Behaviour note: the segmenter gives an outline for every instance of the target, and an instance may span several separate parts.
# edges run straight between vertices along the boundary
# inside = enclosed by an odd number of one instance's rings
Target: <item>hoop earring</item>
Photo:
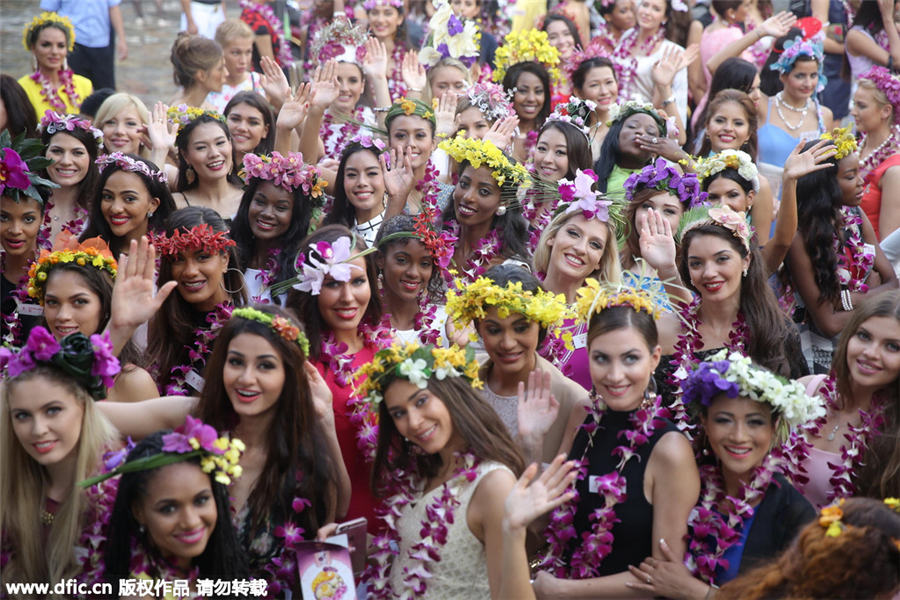
[[[196,173],[192,166],[188,165],[185,171],[185,179],[189,185],[193,184],[196,178]]]
[[[225,275],[227,277],[227,273],[233,270],[238,272],[241,283],[240,287],[236,291],[228,290],[225,286],[225,276],[223,279],[220,283],[220,287],[228,294],[232,296],[239,293],[244,290],[245,286],[245,281],[243,272],[236,268],[227,268]]]

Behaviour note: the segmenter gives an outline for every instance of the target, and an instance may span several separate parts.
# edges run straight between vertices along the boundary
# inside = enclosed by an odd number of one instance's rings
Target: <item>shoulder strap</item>
[[[819,374],[811,377],[807,384],[806,390],[806,394],[810,396],[814,396],[827,376],[828,375],[823,374]]]

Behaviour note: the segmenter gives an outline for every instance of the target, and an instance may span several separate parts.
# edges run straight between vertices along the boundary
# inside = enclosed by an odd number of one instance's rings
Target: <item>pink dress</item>
[[[707,65],[712,57],[729,44],[741,38],[744,34],[736,24],[711,31],[705,30],[702,35],[699,47],[700,51],[700,58],[707,86],[707,92],[699,101],[696,109],[693,113],[692,120],[693,127],[697,128],[697,121],[708,101],[708,90],[712,77]],[[740,56],[751,63],[755,60],[750,52],[745,50]]]
[[[809,455],[802,463],[810,479],[803,489],[803,496],[818,509],[829,504],[828,498],[833,486],[830,482],[834,472],[828,463],[840,465],[842,461],[840,454],[819,449],[812,446],[809,450]]]

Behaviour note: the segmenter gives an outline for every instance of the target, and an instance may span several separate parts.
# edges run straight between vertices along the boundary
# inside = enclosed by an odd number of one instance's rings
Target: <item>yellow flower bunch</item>
[[[60,25],[66,30],[67,48],[70,52],[74,49],[75,37],[75,31],[73,26],[68,17],[62,16],[54,12],[44,12],[34,17],[31,22],[26,25],[23,31],[23,45],[27,51],[33,50],[29,46],[28,39],[30,35],[35,29],[50,23],[55,23]]]
[[[232,479],[242,476],[242,468],[238,463],[242,452],[246,450],[245,444],[239,439],[235,438],[219,437],[212,444],[214,448],[222,452],[222,454],[206,453],[201,460],[201,468],[206,473],[215,473],[214,480],[225,485],[231,485]],[[195,450],[201,450],[201,445],[198,439],[193,437],[187,441]]]
[[[595,279],[587,278],[584,286],[577,291],[577,299],[575,305],[575,311],[579,319],[585,322],[589,321],[592,315],[605,309],[618,306],[627,306],[638,312],[643,311],[658,320],[661,316],[660,303],[650,292],[642,288],[620,287],[616,288],[602,285]]]
[[[844,525],[841,520],[844,515],[840,506],[844,503],[842,499],[838,504],[822,508],[818,521],[819,525],[826,528],[826,537],[836,537],[840,535],[844,527]]]
[[[86,247],[78,250],[62,250],[50,252],[43,250],[38,260],[31,264],[28,275],[27,292],[30,297],[35,298],[43,305],[46,282],[50,270],[56,265],[62,263],[75,263],[81,266],[92,266],[98,269],[108,271],[114,279],[117,274],[117,261],[111,256],[104,255],[101,251],[93,247]]]
[[[225,117],[217,111],[201,109],[201,108],[180,104],[181,105],[171,106],[167,111],[167,119],[178,126],[179,134],[183,128],[195,120],[204,115],[209,116],[225,124]]]
[[[399,102],[400,107],[404,114],[408,116],[412,115],[416,110],[416,104],[412,101],[406,98],[402,98]]]
[[[827,132],[821,135],[820,139],[832,140],[836,148],[836,152],[834,155],[835,160],[840,160],[854,152],[858,149],[858,144],[849,127],[843,128],[834,128],[831,132]]]
[[[525,184],[529,178],[528,170],[519,163],[513,163],[491,141],[466,138],[463,134],[459,134],[455,138],[443,141],[439,146],[459,163],[468,162],[476,169],[485,166],[492,169],[492,175],[497,185],[501,187],[508,181],[520,185]]]
[[[422,389],[426,389],[428,380],[432,377],[442,380],[448,377],[463,377],[468,379],[473,388],[480,389],[483,385],[478,376],[479,365],[471,348],[461,349],[455,345],[449,348],[438,347],[431,345],[422,346],[416,343],[411,343],[404,346],[395,344],[376,353],[372,360],[361,368],[359,373],[365,376],[363,383],[355,389],[355,395],[364,397],[374,405],[383,400],[385,378],[389,376],[404,379]]]
[[[560,63],[559,51],[550,44],[546,32],[532,28],[507,34],[503,42],[497,49],[495,55],[495,69],[493,73],[493,80],[498,83],[502,81],[509,67],[520,62],[534,61],[544,65],[555,85],[561,81],[561,73],[557,67]]]

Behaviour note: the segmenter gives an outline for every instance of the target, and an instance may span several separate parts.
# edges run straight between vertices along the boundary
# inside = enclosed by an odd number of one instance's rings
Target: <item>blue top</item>
[[[814,97],[813,102],[817,112],[818,132],[803,132],[799,137],[794,137],[785,130],[769,122],[772,111],[772,97],[768,101],[768,107],[766,121],[758,130],[758,159],[760,163],[766,163],[783,167],[788,157],[802,138],[813,138],[824,133],[824,122],[821,108]]]
[[[55,12],[70,19],[75,29],[77,43],[84,46],[94,48],[102,48],[110,45],[110,31],[111,23],[109,13],[110,7],[119,5],[122,0],[41,0],[40,6],[42,10]]]
[[[751,529],[757,512],[754,510],[752,515],[744,521],[740,541],[727,548],[721,557],[729,562],[727,570],[720,566],[716,568],[715,580],[717,584],[721,585],[737,577],[740,567],[747,538]]]

